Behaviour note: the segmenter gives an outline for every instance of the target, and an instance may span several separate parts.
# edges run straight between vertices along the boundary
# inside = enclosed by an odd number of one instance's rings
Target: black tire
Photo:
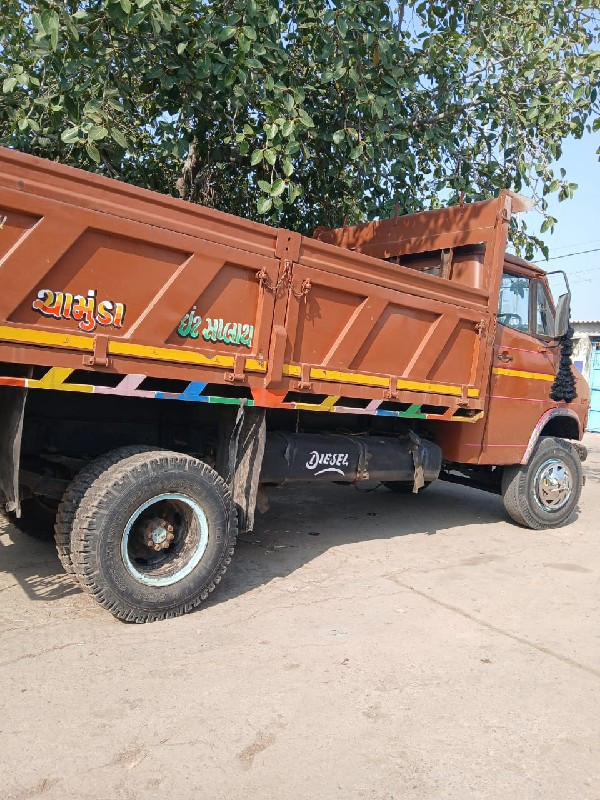
[[[541,437],[528,464],[511,466],[504,469],[501,488],[505,508],[514,521],[523,526],[532,529],[544,529],[560,527],[568,522],[577,509],[583,483],[583,473],[580,459],[574,447],[567,440],[551,437]]]
[[[127,457],[141,453],[154,451],[155,448],[145,445],[121,447],[100,456],[87,464],[73,479],[59,504],[54,527],[54,535],[58,556],[63,568],[67,574],[74,575],[75,571],[71,556],[71,534],[76,512],[85,494],[96,479],[111,466]]]
[[[237,532],[237,515],[225,482],[213,469],[195,458],[174,452],[155,450],[125,457],[112,464],[92,481],[80,500],[74,517],[71,535],[71,557],[75,572],[82,585],[98,602],[121,620],[140,623],[174,617],[192,610],[215,589],[232,558]]]
[[[58,503],[48,498],[32,497],[21,501],[21,516],[17,518],[15,512],[8,512],[7,515],[12,524],[24,533],[41,541],[50,541],[54,533],[54,526],[57,514]]]
[[[383,485],[392,491],[399,494],[413,494],[413,482],[389,481],[384,481]],[[427,487],[431,485],[431,481],[425,483],[417,492],[421,493],[427,489]]]

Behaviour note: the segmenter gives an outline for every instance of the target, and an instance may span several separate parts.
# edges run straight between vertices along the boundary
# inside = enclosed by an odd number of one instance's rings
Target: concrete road
[[[548,532],[525,531],[507,521],[500,498],[443,483],[416,497],[401,497],[384,490],[367,493],[337,486],[274,492],[271,510],[259,520],[255,536],[240,542],[234,562],[215,597],[195,614],[165,622],[142,626],[124,625],[99,608],[62,574],[51,544],[40,544],[6,524],[0,537],[0,632],[2,672],[0,699],[0,796],[5,800],[131,800],[164,798],[182,800],[328,800],[369,798],[379,800],[507,800],[589,800],[600,798],[600,435],[590,436],[587,481],[578,518],[566,528]]]

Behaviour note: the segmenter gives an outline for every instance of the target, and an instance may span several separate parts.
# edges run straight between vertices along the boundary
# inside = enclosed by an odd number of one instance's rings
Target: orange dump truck
[[[251,530],[258,491],[296,481],[378,482],[409,497],[439,477],[502,494],[509,514],[521,525],[535,529],[563,525],[575,512],[582,486],[583,434],[589,403],[589,387],[569,367],[568,292],[554,303],[544,271],[505,252],[511,214],[526,210],[528,201],[506,190],[495,199],[334,230],[319,229],[311,239],[12,151],[0,148],[0,492],[6,509],[23,529],[39,534],[53,528],[61,563],[97,601],[121,619],[142,622],[176,615],[194,608],[215,588],[231,559],[238,530]]]

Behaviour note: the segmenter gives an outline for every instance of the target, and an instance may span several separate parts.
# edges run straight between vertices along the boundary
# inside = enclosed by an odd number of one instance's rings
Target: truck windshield
[[[498,322],[502,324],[523,332],[529,332],[530,283],[530,279],[503,273],[500,295],[498,317]]]

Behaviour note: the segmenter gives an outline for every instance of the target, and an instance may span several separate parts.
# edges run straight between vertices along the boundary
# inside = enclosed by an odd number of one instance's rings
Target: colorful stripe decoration
[[[211,367],[229,368],[234,366],[234,355],[224,355],[207,356],[190,350],[170,347],[158,347],[136,344],[121,340],[113,340],[108,342],[108,354],[136,357],[153,360]],[[94,337],[76,334],[50,332],[42,330],[4,326],[0,326],[0,340],[24,344],[34,344],[75,350],[94,351]],[[266,363],[247,357],[245,361],[245,369],[250,371],[265,372],[267,368]]]
[[[122,339],[109,341],[106,354],[197,366],[224,368],[234,368],[235,359],[233,355],[220,355],[208,356],[192,350],[169,347],[158,347],[137,344]],[[396,380],[396,389],[402,390],[435,393],[442,395],[461,396],[463,391],[462,386],[449,384],[408,380],[401,378],[393,379],[388,376],[334,370],[311,366],[309,377],[314,380],[389,389],[391,381]],[[35,344],[76,350],[93,351],[95,340],[91,337],[62,333],[49,332],[42,330],[0,326],[0,340],[24,344]],[[244,357],[244,370],[251,372],[265,373],[267,369],[267,362],[250,357]],[[282,370],[284,376],[301,377],[301,369],[300,365],[284,364]],[[468,397],[479,398],[479,390],[471,387],[466,389]]]
[[[413,404],[402,410],[379,409],[385,400],[371,400],[364,408],[348,407],[336,404],[341,398],[337,395],[328,396],[322,402],[316,403],[293,401],[285,402],[286,391],[279,392],[260,389],[252,390],[252,398],[226,397],[204,394],[207,384],[202,382],[192,381],[180,392],[147,390],[139,388],[147,376],[143,374],[134,374],[124,375],[116,386],[112,387],[80,383],[69,383],[68,379],[75,370],[68,368],[52,367],[40,378],[0,377],[0,385],[4,385],[31,389],[43,389],[105,395],[215,404],[257,406],[268,408],[288,410],[328,412],[345,414],[396,417],[410,419],[432,419],[448,421],[475,422],[483,416],[483,411],[479,411],[471,416],[457,416],[456,409],[449,407],[439,414],[426,413],[421,410],[422,404]],[[90,378],[98,373],[90,372]]]
[[[361,373],[340,371],[316,367],[310,367],[310,378],[319,381],[330,381],[338,383],[348,383],[373,387],[388,388],[390,384],[390,378],[380,375],[370,375]],[[417,381],[412,381],[399,378],[396,382],[396,388],[400,390],[421,391],[456,396],[460,396],[462,392],[462,387],[455,385]],[[301,377],[301,367],[297,365],[283,364],[283,376],[296,377]],[[479,398],[479,389],[470,388],[466,390],[468,397]]]

